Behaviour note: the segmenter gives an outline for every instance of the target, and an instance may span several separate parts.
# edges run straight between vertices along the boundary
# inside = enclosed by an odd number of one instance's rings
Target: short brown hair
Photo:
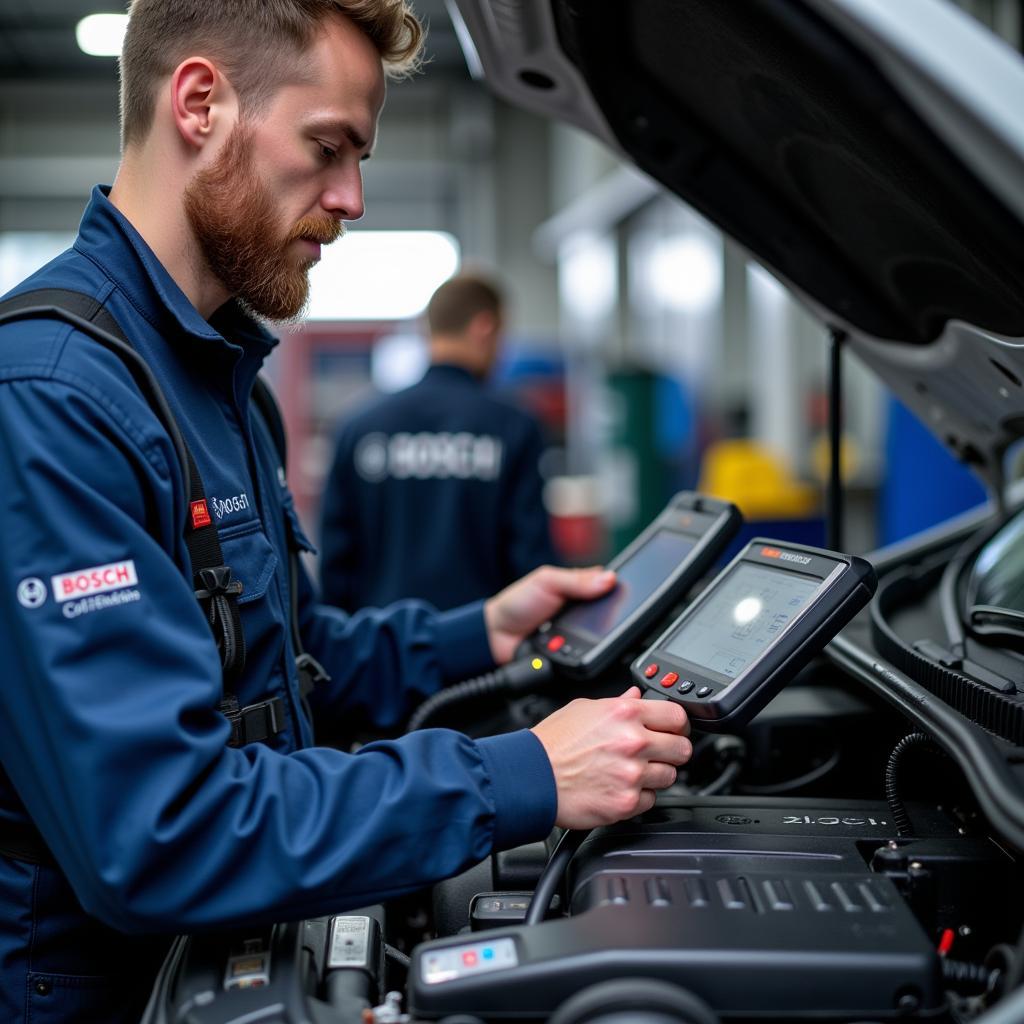
[[[295,57],[307,49],[323,20],[340,12],[349,17],[374,42],[389,77],[403,77],[417,69],[422,48],[423,28],[406,0],[130,0],[128,28],[120,60],[122,146],[145,139],[154,118],[156,85],[188,56],[201,52],[220,63],[239,97],[242,116],[250,116],[260,109],[281,85],[297,76]]]
[[[457,334],[463,331],[474,317],[482,312],[490,312],[500,317],[504,302],[501,292],[495,283],[479,274],[462,274],[448,279],[435,291],[428,304],[426,312],[428,327],[431,335]]]

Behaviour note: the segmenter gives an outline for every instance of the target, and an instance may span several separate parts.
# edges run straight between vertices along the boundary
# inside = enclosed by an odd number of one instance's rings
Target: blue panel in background
[[[879,498],[879,540],[882,545],[892,543],[941,522],[986,500],[985,490],[971,472],[958,462],[907,408],[895,399],[890,399],[885,451],[886,457],[886,473]]]

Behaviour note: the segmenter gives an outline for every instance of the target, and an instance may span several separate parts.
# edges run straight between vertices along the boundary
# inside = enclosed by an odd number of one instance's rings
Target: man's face
[[[277,321],[298,318],[308,299],[308,272],[320,257],[320,248],[343,234],[342,220],[356,220],[364,213],[360,162],[370,154],[384,97],[384,81],[380,58],[371,41],[346,18],[329,18],[311,49],[302,58],[313,81],[282,86],[258,118],[236,124],[211,164],[195,174],[184,195],[185,211],[207,267],[230,293],[256,314]]]

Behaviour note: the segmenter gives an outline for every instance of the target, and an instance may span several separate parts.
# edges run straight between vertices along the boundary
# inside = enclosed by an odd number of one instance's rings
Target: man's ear
[[[488,310],[481,310],[472,317],[469,324],[469,328],[474,337],[481,338],[496,334],[499,328],[499,319],[496,314]]]
[[[214,130],[233,100],[233,91],[224,76],[212,62],[203,57],[189,57],[175,69],[170,81],[172,115],[178,133],[187,146],[199,150],[214,134]]]

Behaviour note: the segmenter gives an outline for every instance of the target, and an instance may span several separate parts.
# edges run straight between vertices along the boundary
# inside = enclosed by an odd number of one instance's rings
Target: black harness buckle
[[[201,568],[196,574],[194,579],[202,585],[195,589],[195,595],[200,601],[223,596],[232,597],[240,595],[244,588],[242,582],[232,579],[232,569],[228,566],[223,566]]]
[[[284,702],[278,697],[239,708],[237,698],[229,697],[220,703],[220,710],[231,726],[231,736],[227,744],[232,747],[241,747],[253,742],[262,742],[279,733],[286,727]]]
[[[309,653],[304,652],[294,659],[299,680],[300,694],[305,699],[317,685],[329,683],[331,678],[322,665]]]

